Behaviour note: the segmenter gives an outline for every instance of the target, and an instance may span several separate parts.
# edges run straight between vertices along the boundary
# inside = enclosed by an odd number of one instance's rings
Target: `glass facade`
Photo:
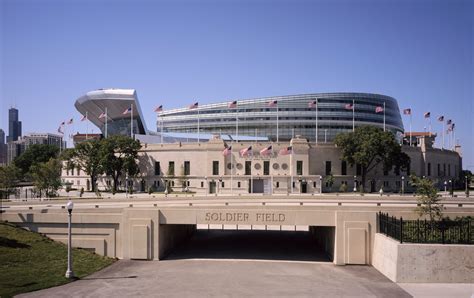
[[[316,141],[316,113],[318,128],[318,142],[331,142],[338,133],[351,131],[354,119],[355,126],[374,125],[383,128],[384,118],[384,112],[375,113],[376,107],[385,107],[385,117],[386,129],[400,135],[404,131],[397,101],[393,98],[382,95],[362,93],[326,93],[322,94],[314,94],[273,97],[237,101],[236,108],[228,108],[228,102],[204,105],[196,109],[177,109],[160,112],[157,122],[158,132],[163,128],[163,132],[197,133],[199,121],[200,133],[221,134],[235,136],[250,136],[267,137],[274,142],[277,138],[277,121],[278,123],[278,140],[285,141],[290,139],[294,136],[300,135],[312,141]],[[355,103],[354,116],[352,109],[347,109],[345,105]],[[313,101],[317,101],[317,108],[308,105]],[[270,107],[268,102],[277,101],[276,106]]]

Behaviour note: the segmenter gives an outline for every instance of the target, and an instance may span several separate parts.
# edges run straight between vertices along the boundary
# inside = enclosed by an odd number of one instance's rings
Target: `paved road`
[[[239,233],[222,231],[200,231],[187,243],[176,250],[164,261],[119,261],[110,267],[87,278],[67,285],[28,294],[24,297],[63,297],[70,296],[93,297],[253,297],[339,297],[343,296],[360,297],[411,297],[408,293],[370,266],[336,266],[329,262],[327,258],[315,245],[308,233],[243,231]]]

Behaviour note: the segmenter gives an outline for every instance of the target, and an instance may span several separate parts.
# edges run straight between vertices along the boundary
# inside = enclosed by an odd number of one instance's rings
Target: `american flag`
[[[63,127],[59,126],[57,130],[57,132],[63,134],[63,131],[60,129]]]
[[[81,122],[86,120],[87,118],[87,114],[85,115],[83,115],[80,121],[81,121]]]
[[[61,122],[60,126],[63,126],[67,123],[64,121],[62,122]]]
[[[439,116],[437,120],[441,122],[444,121],[444,116]]]
[[[228,146],[230,147],[226,147],[223,151],[222,154],[225,156],[227,156],[231,154],[232,150],[232,146]]]
[[[346,104],[345,107],[345,109],[352,110],[354,106],[352,105],[354,104]]]
[[[106,117],[106,113],[104,112],[100,114],[98,118],[101,119]]]
[[[132,109],[132,107],[130,107],[126,109],[122,114],[125,115],[129,113],[131,113]]]
[[[313,101],[308,102],[308,108],[315,108],[317,105],[317,101],[315,100],[311,100]]]
[[[425,112],[424,114],[424,118],[430,118],[431,114],[430,112]]]
[[[231,101],[233,102],[229,102],[227,106],[229,107],[227,108],[236,108],[237,106],[237,101]]]
[[[292,146],[290,146],[285,148],[284,148],[279,151],[279,155],[287,155],[292,154]]]
[[[272,153],[272,145],[269,146],[265,148],[260,151],[260,155],[264,156],[268,156],[269,155]]]
[[[270,107],[276,107],[277,105],[277,100],[272,100],[270,101],[266,104]]]
[[[447,120],[446,124],[449,125],[453,122],[452,121],[450,118],[449,120]]]
[[[162,112],[163,110],[163,106],[161,105],[157,107],[156,107],[154,111],[155,112]]]
[[[243,156],[247,156],[252,153],[252,146],[250,146],[241,150],[240,151],[240,155]]]
[[[404,109],[403,112],[404,115],[411,115],[411,108],[406,108],[408,109]]]
[[[195,103],[189,106],[188,108],[190,109],[194,109],[198,108],[198,102],[195,102]]]
[[[376,113],[384,112],[382,111],[384,110],[383,107],[379,106],[377,106],[375,110]]]
[[[68,125],[73,124],[73,118],[69,118],[71,119],[67,122]]]

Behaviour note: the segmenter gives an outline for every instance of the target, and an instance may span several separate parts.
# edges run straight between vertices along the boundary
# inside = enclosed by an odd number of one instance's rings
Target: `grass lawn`
[[[0,222],[0,297],[9,297],[18,294],[51,287],[67,283],[70,281],[64,277],[67,267],[67,246],[39,234],[22,229],[8,223]],[[107,266],[113,263],[115,259],[100,256],[82,249],[73,249],[73,270],[76,276],[80,278],[86,276]]]

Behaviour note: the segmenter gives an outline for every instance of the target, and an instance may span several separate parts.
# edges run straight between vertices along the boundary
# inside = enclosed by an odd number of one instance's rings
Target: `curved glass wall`
[[[157,122],[158,132],[162,127],[164,132],[197,133],[198,121],[199,117],[200,133],[226,134],[234,136],[252,136],[267,137],[273,141],[277,139],[277,117],[278,119],[278,134],[281,141],[289,140],[292,136],[300,135],[312,141],[316,140],[316,111],[318,118],[318,142],[331,142],[338,133],[351,131],[353,122],[353,109],[346,109],[346,105],[355,102],[354,118],[356,127],[364,125],[373,125],[383,128],[384,112],[376,113],[376,108],[385,106],[385,117],[386,129],[397,134],[403,133],[403,126],[397,101],[393,98],[384,95],[361,93],[326,93],[322,94],[314,94],[272,97],[237,101],[237,108],[227,108],[230,101],[220,103],[203,105],[196,109],[177,109],[160,112]],[[309,107],[309,102],[317,100],[317,107]],[[277,100],[277,107],[269,107],[268,103]]]

